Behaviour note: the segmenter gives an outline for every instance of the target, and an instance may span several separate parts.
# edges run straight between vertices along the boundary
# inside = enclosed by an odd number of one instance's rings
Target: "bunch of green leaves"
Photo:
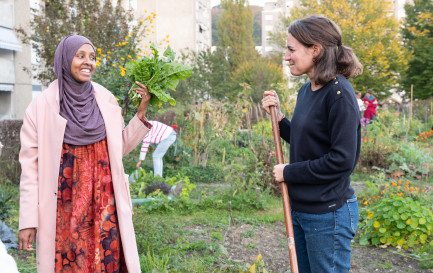
[[[419,201],[414,201],[413,198],[394,195],[392,196],[381,198],[381,201],[369,209],[364,211],[361,215],[360,229],[362,230],[359,243],[362,245],[374,244],[372,245],[398,246],[406,249],[415,245],[428,243],[433,246],[433,213]]]
[[[132,84],[132,86],[129,92],[130,98],[135,106],[138,106],[141,100],[140,96],[133,89],[140,87],[135,83],[138,81],[144,84],[153,95],[150,101],[150,105],[157,105],[163,102],[168,102],[172,105],[176,105],[176,102],[166,90],[169,89],[174,90],[178,84],[180,79],[185,79],[191,76],[193,68],[192,66],[187,66],[180,63],[174,62],[175,52],[168,46],[162,56],[166,58],[160,58],[158,51],[155,45],[152,44],[153,56],[152,58],[144,57],[140,59],[129,62],[125,65],[127,77]]]

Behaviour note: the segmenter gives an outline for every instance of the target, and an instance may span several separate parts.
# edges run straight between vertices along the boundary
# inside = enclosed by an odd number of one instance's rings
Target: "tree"
[[[180,81],[175,94],[173,94],[176,100],[190,102],[194,100],[211,99],[221,100],[231,96],[232,88],[232,83],[230,79],[231,73],[227,50],[218,47],[213,53],[210,49],[199,52],[190,51],[183,55],[182,59],[194,65],[194,69],[190,78]]]
[[[253,16],[247,0],[222,0],[221,4],[224,9],[217,23],[219,46],[227,48],[229,57],[229,62],[233,71],[235,70],[239,64],[257,56],[252,36],[253,34]]]
[[[272,34],[272,38],[274,42],[284,48],[287,36],[287,30],[290,22],[307,16],[313,14],[321,14],[331,19],[341,28],[343,36],[342,41],[345,46],[351,47],[361,62],[364,66],[364,72],[352,80],[355,90],[364,90],[371,88],[375,91],[379,99],[385,97],[389,94],[391,89],[398,87],[398,80],[407,63],[408,50],[403,47],[401,38],[398,21],[390,13],[391,10],[390,1],[362,0],[321,0],[320,3],[316,0],[303,0],[300,5],[294,8],[288,18],[283,18],[280,30]]]
[[[73,34],[79,34],[85,36],[94,43],[95,47],[100,48],[105,52],[115,47],[115,45],[123,41],[129,32],[128,22],[132,19],[132,15],[123,9],[119,0],[115,6],[112,5],[112,1],[98,1],[72,0],[68,1],[62,0],[49,0],[42,2],[44,3],[40,10],[34,10],[35,14],[33,19],[29,22],[32,33],[26,33],[23,28],[17,30],[22,36],[23,43],[31,43],[41,61],[41,69],[37,71],[37,78],[45,85],[55,79],[53,67],[55,50],[59,42],[68,35]]]
[[[405,44],[412,52],[407,68],[402,79],[402,83],[405,89],[406,90],[410,90],[412,83],[414,87],[413,92],[414,98],[426,99],[433,95],[433,9],[433,2],[430,0],[414,0],[413,5],[409,4],[405,5],[406,16],[402,32]]]
[[[254,102],[259,102],[263,97],[263,91],[268,90],[274,89],[276,85],[283,83],[283,74],[281,65],[276,65],[275,63],[271,62],[265,58],[260,57],[240,64],[238,68],[234,72],[232,76],[232,81],[238,86],[243,83],[248,83],[251,87],[251,97]]]

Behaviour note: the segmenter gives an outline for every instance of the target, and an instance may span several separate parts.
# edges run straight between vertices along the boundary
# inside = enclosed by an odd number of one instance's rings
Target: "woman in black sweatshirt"
[[[290,144],[290,164],[280,164],[275,166],[273,172],[277,182],[286,182],[290,199],[298,264],[301,273],[349,272],[350,267],[351,241],[355,235],[359,217],[356,197],[350,183],[350,176],[359,158],[361,143],[361,130],[359,109],[354,90],[347,78],[352,78],[361,73],[363,68],[350,48],[343,46],[340,28],[332,21],[322,16],[312,16],[290,23],[287,41],[287,52],[284,59],[289,62],[291,74],[297,76],[306,74],[310,80],[302,86],[298,93],[297,101],[291,122],[281,112],[278,97],[275,91],[265,91],[262,106],[269,113],[270,106],[277,106],[280,132],[281,137]]]

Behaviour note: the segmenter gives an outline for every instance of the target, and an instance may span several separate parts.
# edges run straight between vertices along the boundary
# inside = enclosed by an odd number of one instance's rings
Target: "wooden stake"
[[[281,188],[283,205],[283,209],[285,218],[285,223],[287,235],[287,239],[289,251],[290,262],[291,268],[291,273],[299,273],[298,267],[294,236],[293,224],[292,223],[290,204],[289,200],[287,184],[284,181],[280,183]],[[276,155],[278,164],[283,164],[284,162],[281,145],[279,129],[277,119],[277,112],[276,107],[271,107],[271,116],[273,132],[273,135],[275,143]]]
[[[409,120],[412,120],[413,104],[413,84],[411,84],[411,92],[410,107]]]

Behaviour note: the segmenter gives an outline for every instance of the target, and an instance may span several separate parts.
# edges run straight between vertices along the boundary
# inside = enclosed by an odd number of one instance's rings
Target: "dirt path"
[[[284,223],[280,222],[274,225],[255,226],[247,224],[239,224],[233,225],[227,230],[221,232],[224,237],[224,246],[229,254],[223,259],[228,260],[236,261],[244,265],[253,263],[257,258],[259,254],[261,254],[267,270],[274,272],[283,273],[290,269],[288,253],[285,236],[285,228]],[[370,273],[374,272],[413,273],[425,273],[433,271],[420,268],[416,260],[392,253],[390,249],[382,249],[374,247],[362,247],[355,244],[352,248],[352,260],[350,273]],[[190,228],[191,234],[189,240],[212,240],[211,235],[206,233],[206,227],[194,226]]]

